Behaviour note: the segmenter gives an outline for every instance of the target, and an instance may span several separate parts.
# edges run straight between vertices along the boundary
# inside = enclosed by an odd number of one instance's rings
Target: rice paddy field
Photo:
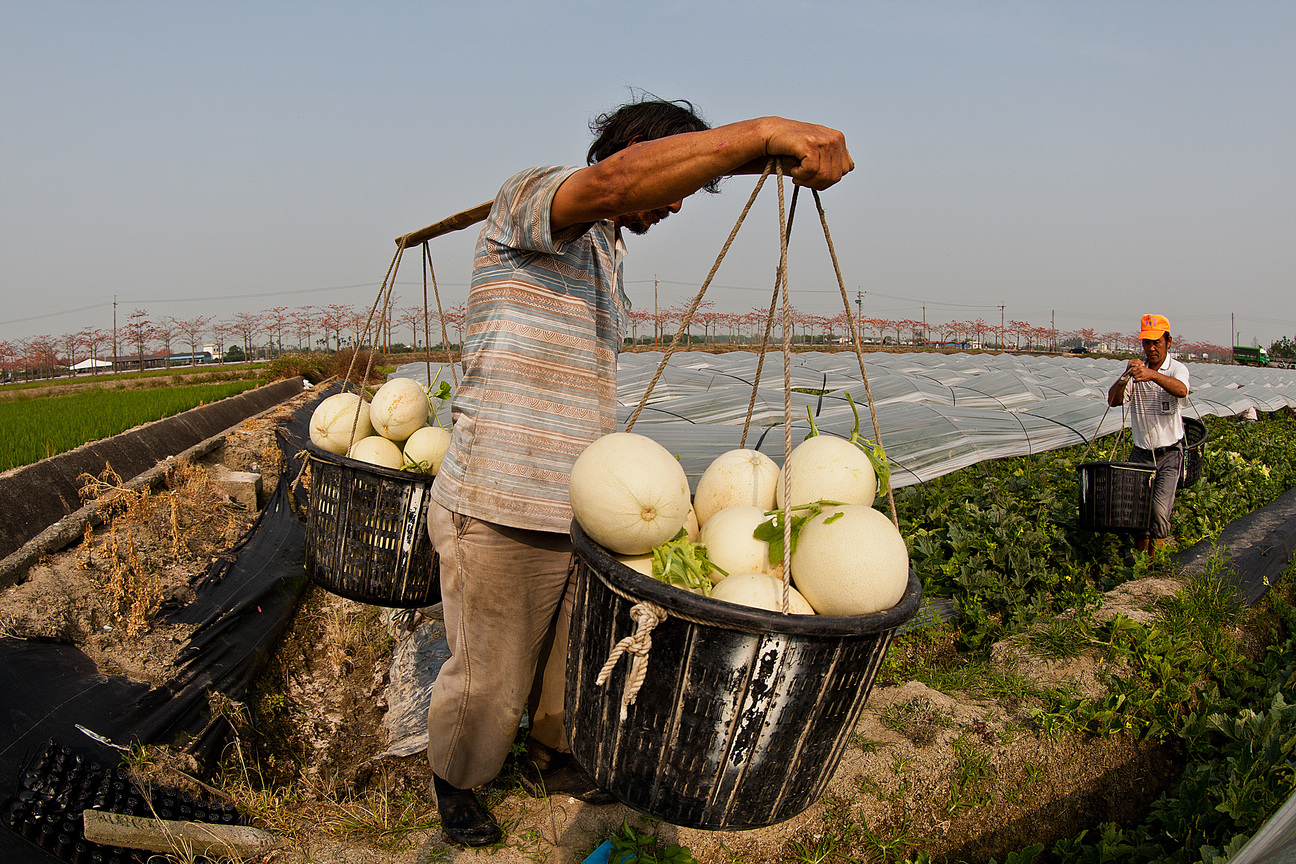
[[[74,394],[0,402],[0,471],[7,471],[75,448],[85,443],[118,434],[141,424],[172,416],[198,406],[236,395],[257,386],[257,380],[248,380],[131,390],[94,389]]]

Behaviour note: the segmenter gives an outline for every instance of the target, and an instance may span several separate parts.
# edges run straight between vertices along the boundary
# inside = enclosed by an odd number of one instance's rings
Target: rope
[[[628,653],[633,655],[630,671],[621,700],[620,719],[623,723],[628,717],[628,707],[635,703],[639,691],[646,676],[647,660],[652,647],[651,632],[668,616],[664,609],[646,601],[640,601],[630,609],[630,615],[637,625],[634,633],[621,639],[613,648],[595,680],[596,686],[604,686],[622,655]]]
[[[343,383],[343,393],[351,380],[359,350],[369,336],[374,317],[381,303],[383,307],[383,317],[386,317],[389,307],[392,288],[395,282],[394,278],[403,254],[404,248],[399,245],[380,287],[373,306],[370,311],[361,335],[353,351]],[[358,399],[349,440],[354,443],[363,401],[363,389],[372,370],[375,351],[371,350],[368,354],[363,380],[356,383]]]
[[[379,328],[373,324],[381,306],[381,313],[378,317],[379,327],[389,319],[396,275],[406,247],[399,244],[378,291],[375,301],[368,314],[365,325],[351,358],[343,385],[344,392],[351,380],[360,346],[366,343],[372,331],[376,344]],[[453,387],[458,388],[457,373],[449,343],[428,240],[422,243],[423,267],[423,293],[425,348],[425,375],[431,388],[431,374],[430,370],[431,354],[429,311],[427,299],[427,285],[430,277],[442,333],[442,344],[446,346],[447,364],[450,368]],[[372,349],[368,354],[363,377],[356,385],[360,399],[357,404],[350,439],[354,442],[363,400],[362,391],[372,371],[376,352]]]
[[[296,452],[293,458],[300,461],[301,467],[294,478],[289,485],[289,489],[290,493],[288,497],[290,509],[294,514],[300,517],[303,515],[298,510],[295,495],[296,490],[301,486],[302,478],[310,469],[310,454],[304,448]]]
[[[445,318],[440,299],[428,243],[426,240],[423,245],[427,269],[431,276],[433,291],[441,328],[442,342],[446,349],[447,363],[450,367],[452,383],[456,391],[458,387],[457,371],[449,341]],[[427,308],[425,288],[425,318]],[[429,387],[431,386],[430,373],[429,369]]]
[[[790,296],[787,273],[788,226],[785,220],[783,172],[781,161],[777,163],[778,171],[777,187],[779,206],[780,246],[779,280],[782,284],[782,337],[784,416],[784,467],[788,466],[792,449],[791,438],[792,417],[790,368],[791,358],[790,327],[791,323]],[[783,562],[781,608],[783,614],[788,614],[791,577],[790,557],[791,553],[791,515],[790,470],[782,471],[784,486],[783,532]],[[795,203],[799,187],[794,187],[793,199]]]
[[[1130,443],[1133,447],[1132,430],[1132,388],[1127,387],[1121,403],[1121,428],[1113,439],[1112,446],[1108,456],[1108,461],[1113,461],[1128,428],[1130,436]],[[1127,423],[1126,410],[1126,405],[1130,405],[1130,418]]]
[[[432,266],[429,246],[426,241],[422,247],[423,262],[422,277],[423,307],[424,313],[423,318],[425,342],[425,379],[428,383],[429,390],[431,388],[432,380],[430,368],[431,360],[431,350],[428,293],[428,276]]]
[[[846,319],[851,330],[853,343],[865,389],[874,431],[874,439],[880,446],[882,442],[879,424],[870,385],[863,358],[863,352],[855,322],[851,312],[849,299],[844,285],[844,281],[828,226],[825,213],[818,190],[812,190],[830,256],[838,283],[845,310]],[[888,483],[887,494],[891,517],[894,525],[898,528],[898,518],[892,485]]]
[[[754,412],[754,404],[758,390],[770,338],[781,285],[780,280],[781,275],[776,269],[776,275],[774,288],[769,309],[766,318],[766,326],[761,340],[757,366],[742,434],[740,441],[740,448],[745,448],[751,420]]]
[[[653,377],[649,383],[638,405],[627,420],[625,431],[630,432],[648,400],[652,391],[662,375],[671,355],[676,348],[687,329],[711,282],[719,268],[771,170],[773,163],[777,160],[771,159],[767,164],[712,267],[691,305],[684,315],[679,329],[664,353],[661,361]]]
[[[1089,452],[1093,444],[1097,439],[1101,431],[1102,425],[1111,408],[1110,404],[1108,404],[1091,440],[1088,441],[1086,448],[1080,460],[1079,464],[1085,463]],[[1124,419],[1122,409],[1122,425]]]
[[[766,326],[761,340],[757,367],[752,387],[739,448],[745,448],[751,422],[754,412],[754,405],[762,375],[764,363],[772,330],[780,290],[784,273],[776,267],[774,288],[769,309],[766,318]],[[793,200],[788,216],[786,233],[789,241],[796,209],[797,190],[794,189]]]

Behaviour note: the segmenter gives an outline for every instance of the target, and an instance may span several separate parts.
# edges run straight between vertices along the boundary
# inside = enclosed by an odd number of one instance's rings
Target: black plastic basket
[[[880,613],[851,617],[786,615],[738,606],[669,587],[622,564],[573,524],[572,533],[577,562],[576,587],[568,655],[565,714],[568,737],[576,759],[623,803],[655,818],[678,825],[709,830],[758,828],[791,818],[809,807],[822,793],[834,773],[866,701],[894,630],[913,616],[922,602],[921,584],[911,570],[906,592],[895,607]],[[629,611],[639,600],[655,604],[670,613],[652,632],[645,676],[636,700],[620,718],[622,695],[630,676],[628,659],[617,663],[604,687],[595,680],[616,643],[637,629]]]
[[[391,607],[417,608],[441,601],[437,557],[427,533],[426,520],[433,478],[427,475],[393,470],[339,456],[308,443],[311,471],[311,484],[305,548],[306,569],[311,579],[328,591],[361,602]]]
[[[1151,521],[1155,469],[1149,465],[1121,462],[1089,462],[1079,465],[1079,527],[1088,530],[1132,533],[1146,531]]]
[[[1203,471],[1205,446],[1208,434],[1205,424],[1198,419],[1190,418],[1183,418],[1185,436],[1184,467],[1181,472],[1178,488],[1184,488],[1194,485],[1200,480]]]

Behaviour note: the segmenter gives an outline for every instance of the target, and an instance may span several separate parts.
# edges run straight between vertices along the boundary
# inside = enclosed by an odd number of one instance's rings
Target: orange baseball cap
[[[1147,314],[1142,316],[1140,323],[1141,330],[1139,336],[1140,339],[1159,339],[1165,333],[1170,332],[1170,326],[1168,321],[1164,316],[1153,314]]]

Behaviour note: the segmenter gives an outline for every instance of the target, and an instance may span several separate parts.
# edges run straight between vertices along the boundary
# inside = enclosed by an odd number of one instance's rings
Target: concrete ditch
[[[38,558],[77,539],[98,509],[94,503],[83,506],[78,494],[80,475],[99,475],[108,465],[132,488],[158,480],[165,471],[169,460],[175,457],[197,458],[214,448],[228,430],[302,392],[306,380],[298,377],[276,382],[87,444],[47,459],[0,474],[0,510],[6,517],[0,524],[0,589],[15,583]]]

